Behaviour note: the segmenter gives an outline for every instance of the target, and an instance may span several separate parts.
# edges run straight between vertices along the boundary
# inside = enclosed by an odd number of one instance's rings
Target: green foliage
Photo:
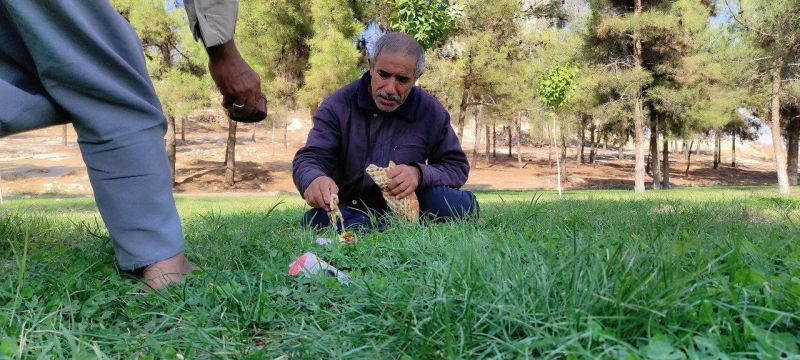
[[[565,101],[566,101],[573,95],[575,88],[575,77],[578,72],[578,68],[573,65],[568,64],[559,66],[552,68],[548,71],[540,78],[538,90],[542,101],[549,106],[553,111],[557,111]]]
[[[202,44],[194,40],[188,25],[186,14],[180,9],[167,13],[163,1],[147,0],[116,0],[111,3],[133,26],[141,40],[148,63],[148,68],[152,76],[157,78],[171,68],[178,68],[182,71],[189,72],[199,76],[205,73],[206,54]]]
[[[425,72],[419,81],[421,87],[438,98],[451,113],[457,112],[457,102],[460,95],[460,89],[454,81],[458,78],[460,74],[455,62],[442,56],[438,53],[434,51],[428,51],[426,55],[426,61]]]
[[[209,107],[216,104],[216,97],[211,97],[216,89],[209,76],[198,77],[190,74],[173,69],[165,73],[153,83],[162,103],[162,108],[167,116],[178,117],[190,114],[198,109]]]
[[[390,19],[395,11],[395,0],[352,0],[350,2],[355,18],[360,22],[366,24],[372,21],[385,26],[390,23]]]
[[[413,225],[393,224],[384,232],[362,233],[358,245],[315,245],[315,238],[333,234],[299,229],[298,219],[306,209],[300,197],[236,196],[177,196],[176,202],[184,223],[188,256],[202,267],[182,285],[147,295],[139,294],[140,282],[116,271],[110,242],[91,198],[38,198],[9,200],[0,214],[0,357],[107,358],[415,358],[788,358],[797,357],[800,321],[800,249],[796,241],[799,195],[776,199],[770,187],[673,189],[636,198],[627,191],[571,191],[561,201],[556,194],[507,191],[478,193],[483,221]],[[346,287],[326,277],[296,278],[286,275],[290,262],[308,250],[348,273],[354,281]],[[20,264],[26,237],[29,241],[26,271],[20,276]]]
[[[353,17],[352,9],[342,0],[331,1],[323,0],[312,0],[311,5],[311,14],[313,21],[313,29],[314,35],[309,42],[311,52],[305,77],[305,85],[300,92],[300,103],[305,106],[313,108],[336,90],[357,78],[362,71],[358,66],[360,55],[354,46],[352,40],[356,32],[357,27]]]
[[[778,0],[774,1],[754,0],[741,0],[734,2],[739,11],[735,18],[737,28],[741,29],[743,34],[766,52],[773,55],[786,51],[797,50],[796,46],[800,43],[800,1],[794,0]],[[796,52],[793,56],[797,56]]]
[[[310,49],[307,41],[312,35],[311,3],[306,0],[269,0],[267,1],[245,1],[240,3],[239,20],[237,24],[237,45],[247,61],[262,78],[262,88],[270,103],[270,109],[291,109],[295,107],[298,91],[303,85],[308,64]]]
[[[430,49],[442,42],[447,36],[449,31],[456,25],[458,13],[448,0],[394,0],[395,11],[390,16],[390,26],[393,31],[405,32],[411,35],[426,49]]]
[[[735,32],[752,47],[745,60],[751,63],[751,72],[756,74],[746,83],[754,95],[749,103],[762,114],[766,114],[771,111],[768,106],[771,95],[771,81],[776,69],[783,80],[779,99],[784,112],[797,104],[797,79],[800,75],[800,67],[786,64],[796,64],[800,59],[800,1],[794,0],[764,1],[742,0],[734,3],[739,10],[735,17],[734,28],[739,31]],[[789,121],[783,115],[780,120],[785,126]],[[778,70],[778,62],[783,63]]]
[[[141,39],[146,58],[148,69],[166,116],[179,117],[187,115],[198,109],[212,105],[211,98],[215,91],[210,76],[206,73],[205,66],[207,59],[203,45],[195,40],[189,28],[185,12],[181,9],[167,13],[163,1],[145,0],[118,0],[112,2],[116,9],[127,18]]]

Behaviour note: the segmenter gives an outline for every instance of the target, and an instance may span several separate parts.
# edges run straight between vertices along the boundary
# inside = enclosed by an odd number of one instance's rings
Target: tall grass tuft
[[[660,359],[797,358],[800,344],[800,239],[798,198],[777,199],[766,188],[670,189],[636,198],[626,192],[567,192],[563,201],[550,193],[502,192],[481,193],[482,218],[475,221],[412,225],[393,223],[384,232],[360,233],[358,245],[316,245],[314,239],[333,234],[299,229],[298,222],[303,209],[297,199],[202,197],[179,197],[189,257],[203,268],[181,285],[144,295],[139,282],[117,272],[110,242],[88,199],[11,199],[0,214],[0,358],[278,358],[367,358],[390,359],[465,358],[643,358]],[[286,274],[290,261],[309,250],[352,276],[350,286],[327,277],[293,278]]]

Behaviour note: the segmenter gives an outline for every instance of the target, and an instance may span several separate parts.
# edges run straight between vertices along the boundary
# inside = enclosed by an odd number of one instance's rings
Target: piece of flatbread
[[[344,220],[339,205],[339,199],[337,194],[332,194],[330,204],[331,211],[327,212],[329,217],[331,226],[332,226],[335,232],[337,228],[337,224],[341,224],[341,232],[338,237],[339,241],[344,244],[353,244],[357,242],[357,238],[356,238],[354,233],[350,231],[345,228]]]
[[[344,220],[340,210],[338,206],[339,202],[338,194],[332,194],[330,202],[330,211],[328,212],[328,216],[330,220],[330,223],[336,230],[337,224],[341,224],[342,230],[343,232],[345,228],[344,225]]]
[[[387,174],[388,169],[395,167],[397,165],[391,160],[388,167],[384,168],[371,164],[365,169],[367,173],[380,188],[382,195],[392,212],[397,216],[408,221],[413,222],[418,221],[419,215],[419,203],[416,194],[412,192],[411,194],[400,200],[390,192],[388,188],[390,181]]]

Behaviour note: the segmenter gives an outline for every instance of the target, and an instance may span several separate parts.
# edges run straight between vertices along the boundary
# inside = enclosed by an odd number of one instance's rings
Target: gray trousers
[[[124,270],[135,269],[173,256],[183,250],[183,235],[172,192],[172,182],[163,138],[166,128],[164,115],[147,72],[140,41],[132,28],[106,1],[70,0],[0,0],[0,137],[29,130],[71,122],[78,135],[78,141],[93,189],[97,206],[111,236],[119,266]]]

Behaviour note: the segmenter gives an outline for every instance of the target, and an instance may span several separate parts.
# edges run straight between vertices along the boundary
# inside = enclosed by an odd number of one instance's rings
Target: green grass
[[[648,193],[638,199],[629,191],[567,192],[563,201],[552,193],[504,192],[480,193],[483,221],[410,227],[397,224],[383,233],[363,234],[357,246],[318,246],[313,241],[319,234],[299,229],[297,222],[304,208],[298,197],[178,196],[190,258],[203,268],[183,285],[147,295],[139,294],[140,284],[117,273],[108,236],[96,216],[91,198],[20,198],[7,201],[0,213],[0,357],[116,358],[273,358],[285,355],[295,358],[608,358],[701,359],[798,357],[800,336],[800,197],[777,198],[773,187],[679,189]],[[290,261],[309,250],[351,275],[353,282],[345,287],[331,278],[292,278],[286,274]]]

